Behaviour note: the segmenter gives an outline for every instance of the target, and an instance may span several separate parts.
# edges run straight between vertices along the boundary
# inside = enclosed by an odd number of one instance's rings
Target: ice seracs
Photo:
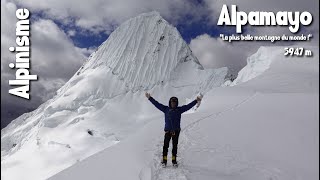
[[[236,79],[230,84],[231,86],[248,81],[258,76],[268,69],[277,56],[277,55],[283,51],[283,47],[262,47],[264,46],[260,47],[256,53],[247,58],[247,64],[244,68],[240,70]],[[270,53],[270,50],[274,52]]]

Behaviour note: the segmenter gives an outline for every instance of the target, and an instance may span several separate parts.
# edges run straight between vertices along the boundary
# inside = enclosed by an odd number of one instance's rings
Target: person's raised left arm
[[[187,111],[197,104],[198,103],[200,103],[202,99],[202,96],[199,96],[195,99],[197,100],[195,100],[190,103],[186,105],[181,106],[180,109],[181,113],[183,113]]]

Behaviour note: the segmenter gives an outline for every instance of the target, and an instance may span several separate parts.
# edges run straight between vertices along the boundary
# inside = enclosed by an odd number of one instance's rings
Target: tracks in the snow
[[[228,108],[218,112],[210,114],[195,121],[189,124],[182,129],[182,133],[183,131],[187,131],[193,129],[193,127],[197,124],[199,124],[199,122],[208,118],[211,117],[215,118],[220,116],[225,113],[229,111],[232,111],[249,101],[254,98],[257,94],[257,92],[255,92],[255,93],[246,98],[240,102]]]

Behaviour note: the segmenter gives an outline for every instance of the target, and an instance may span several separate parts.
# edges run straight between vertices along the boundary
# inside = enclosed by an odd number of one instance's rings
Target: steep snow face
[[[112,84],[112,88],[110,94],[111,96],[116,95],[119,89],[136,91],[140,89],[149,89],[155,85],[168,80],[173,77],[172,72],[176,75],[185,75],[186,73],[182,71],[173,71],[182,63],[191,61],[192,67],[189,67],[195,70],[203,70],[203,68],[195,57],[186,43],[181,37],[177,29],[173,27],[156,12],[152,12],[150,13],[142,14],[124,23],[119,27],[109,36],[108,40],[101,45],[96,52],[92,54],[88,60],[84,65],[77,73],[78,74],[84,73],[97,68],[101,68],[113,74],[115,78],[119,80],[116,84]]]
[[[282,47],[260,47],[256,53],[251,56],[247,58],[247,64],[243,69],[239,71],[237,78],[231,83],[231,86],[248,81],[258,76],[268,69],[277,56],[279,54],[284,51]]]
[[[149,91],[160,103],[167,104],[170,96],[177,96],[182,104],[188,103],[199,93],[205,93],[214,87],[220,86],[224,81],[228,68],[212,69],[204,70],[181,37],[178,31],[167,22],[156,11],[137,16],[120,25],[63,87],[58,90],[56,96],[49,100],[34,111],[20,116],[1,131],[1,169],[3,178],[12,180],[17,179],[44,179],[99,151],[122,141],[148,123],[153,116],[163,117],[156,109],[145,99],[144,92]]]

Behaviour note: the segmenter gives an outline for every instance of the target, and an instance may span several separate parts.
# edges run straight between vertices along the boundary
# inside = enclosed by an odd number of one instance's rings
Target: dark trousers
[[[166,131],[164,137],[163,155],[163,156],[167,156],[168,152],[168,150],[171,138],[172,138],[172,144],[173,146],[172,151],[172,155],[175,156],[177,155],[178,142],[180,131],[181,130],[177,130],[173,131]]]

